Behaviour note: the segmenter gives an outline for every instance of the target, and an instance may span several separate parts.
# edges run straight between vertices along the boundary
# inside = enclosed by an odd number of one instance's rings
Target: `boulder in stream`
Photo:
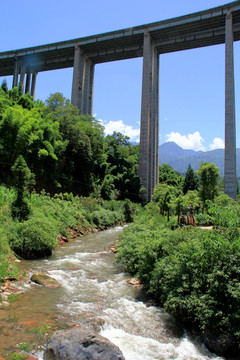
[[[219,356],[224,356],[232,358],[235,358],[235,356],[239,355],[239,344],[232,338],[229,335],[225,334],[218,335],[210,333],[204,335],[203,340],[204,343],[208,349],[212,352],[213,352]],[[239,358],[238,356],[237,359]]]
[[[113,344],[107,339],[89,329],[82,327],[76,327],[72,329],[67,331],[58,331],[53,334],[46,347],[44,355],[44,360],[87,360],[85,359],[94,360],[125,360],[125,359],[121,351],[117,346]]]
[[[44,273],[40,272],[35,272],[31,277],[31,281],[32,281],[40,285],[42,285],[46,287],[56,288],[61,286],[55,279]]]

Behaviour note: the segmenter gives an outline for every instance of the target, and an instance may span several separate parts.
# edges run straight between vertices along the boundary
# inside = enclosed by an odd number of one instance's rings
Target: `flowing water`
[[[160,308],[148,304],[141,289],[128,284],[129,275],[125,273],[120,265],[115,264],[114,254],[109,251],[111,244],[116,241],[122,228],[119,227],[80,238],[56,250],[52,257],[46,260],[30,261],[25,262],[26,269],[31,272],[36,271],[46,272],[57,280],[62,286],[57,289],[51,289],[31,284],[27,284],[28,289],[21,295],[19,299],[13,302],[8,309],[1,311],[0,342],[0,355],[4,355],[14,344],[31,341],[32,331],[26,329],[38,328],[44,324],[66,328],[75,325],[87,325],[117,345],[121,349],[127,360],[158,360],[162,359],[195,360],[222,359],[208,352],[204,347],[190,339],[176,325],[171,317]]]

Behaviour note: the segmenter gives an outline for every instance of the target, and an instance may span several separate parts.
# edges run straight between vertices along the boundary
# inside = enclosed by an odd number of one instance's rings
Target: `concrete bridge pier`
[[[235,104],[234,81],[234,72],[233,49],[233,40],[234,42],[232,15],[231,11],[227,11],[226,15],[225,36],[225,148],[224,171],[224,192],[235,200],[236,200],[237,196],[236,168],[236,140],[235,117]]]
[[[32,71],[31,84],[31,95],[33,98],[34,100],[35,98],[36,82],[36,79],[38,72],[34,71]]]
[[[13,77],[13,81],[12,88],[16,87],[17,85],[18,87],[18,83],[19,69],[19,62],[17,57],[15,57],[14,72]]]
[[[25,94],[29,93],[30,91],[31,74],[29,71],[27,71],[26,75],[27,73],[26,81],[25,90]]]
[[[155,186],[158,182],[158,171],[159,167],[158,163],[159,141],[159,55],[148,31],[145,31],[144,35],[143,54],[143,66],[142,89],[141,116],[140,135],[139,173],[141,180],[142,178],[142,183],[146,190],[145,198],[145,202],[149,202]]]
[[[38,72],[32,69],[26,69],[24,65],[21,66],[21,64],[18,58],[19,57],[15,57],[14,71],[13,75],[13,79],[12,88],[19,86],[19,82],[21,82],[22,90],[24,94],[30,93],[33,98],[35,98],[36,83],[36,79]],[[20,75],[20,80],[19,77],[19,73]]]
[[[94,63],[86,55],[79,45],[75,45],[74,62],[73,73],[72,92],[71,103],[75,106],[77,106],[79,110],[79,114],[88,114],[92,115],[93,93],[94,71]]]
[[[22,90],[23,94],[24,93],[25,83],[25,78],[26,72],[25,67],[23,64],[20,68],[20,82]]]
[[[83,114],[88,114],[92,115],[93,99],[93,91],[94,71],[94,65],[91,60],[87,58],[85,62],[85,70],[84,83],[83,102]]]

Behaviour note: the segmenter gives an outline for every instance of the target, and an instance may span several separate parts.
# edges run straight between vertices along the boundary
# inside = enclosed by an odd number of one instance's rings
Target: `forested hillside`
[[[44,189],[51,194],[62,192],[71,192],[76,195],[82,195],[87,196],[91,194],[95,197],[101,197],[105,199],[120,199],[129,198],[133,200],[139,200],[140,182],[138,175],[138,163],[139,153],[138,146],[131,146],[128,138],[119,133],[104,137],[103,126],[95,119],[88,115],[79,115],[77,108],[71,105],[69,100],[65,99],[60,93],[52,94],[45,103],[38,101],[33,101],[29,94],[23,95],[21,89],[16,87],[8,92],[5,82],[0,89],[0,183],[10,186],[14,184],[12,168],[19,156],[23,157],[33,176],[32,187],[39,191]]]
[[[221,176],[223,176],[224,172],[224,149],[217,149],[205,152],[201,151],[186,150],[182,148],[173,142],[169,142],[162,144],[159,148],[159,164],[169,164],[174,170],[179,172],[183,174],[186,173],[189,163],[194,170],[198,170],[201,162],[207,162],[214,163],[219,169]],[[240,149],[237,149],[236,157],[237,159],[237,163],[236,170],[238,179],[240,176]]]

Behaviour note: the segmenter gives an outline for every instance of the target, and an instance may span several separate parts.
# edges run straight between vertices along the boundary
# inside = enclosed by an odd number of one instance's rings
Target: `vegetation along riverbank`
[[[80,197],[74,197],[70,194],[59,194],[52,197],[44,192],[38,194],[33,192],[28,200],[28,205],[31,210],[31,214],[28,219],[24,221],[20,221],[11,216],[11,208],[16,196],[15,190],[0,186],[0,234],[1,238],[0,247],[1,266],[0,281],[3,281],[8,278],[16,278],[18,274],[17,265],[15,261],[15,254],[18,258],[31,259],[45,257],[51,255],[53,249],[57,247],[61,243],[69,240],[74,237],[84,235],[88,233],[104,229],[124,223],[136,210],[136,206],[129,201],[102,200]]]
[[[119,133],[115,133],[110,136],[104,136],[104,128],[99,122],[89,115],[79,116],[78,109],[71,105],[69,100],[65,99],[60,93],[52,94],[44,103],[38,100],[34,101],[30,94],[23,94],[21,86],[8,90],[4,81],[0,89],[0,248],[0,278],[2,282],[9,277],[16,278],[18,272],[15,260],[14,253],[21,258],[30,258],[46,256],[51,254],[52,250],[57,244],[57,238],[64,242],[70,231],[79,234],[106,228],[131,219],[132,200],[139,201],[139,196],[141,185],[138,175],[138,146],[131,146],[128,138]]]
[[[169,222],[160,212],[160,203],[153,201],[146,206],[144,211],[139,215],[134,223],[125,228],[120,237],[117,256],[119,261],[124,264],[125,270],[140,278],[150,296],[167,311],[175,316],[181,324],[198,330],[208,348],[220,355],[232,356],[239,355],[240,347],[240,237],[239,229],[240,225],[240,205],[223,195],[208,203],[208,223],[212,224],[214,228],[206,230],[196,227],[173,227],[173,222]],[[199,215],[199,222],[202,222],[202,215]]]
[[[159,182],[154,191],[151,202],[142,208],[140,204],[145,194],[138,174],[139,146],[130,144],[129,138],[119,133],[105,136],[103,126],[90,115],[78,115],[78,109],[74,107],[59,93],[50,95],[46,102],[34,101],[29,94],[22,95],[21,85],[9,91],[4,82],[0,90],[0,284],[3,289],[11,287],[5,281],[18,278],[20,271],[18,265],[19,259],[34,259],[49,256],[56,247],[74,237],[136,220],[124,230],[117,248],[117,260],[125,265],[125,270],[139,278],[150,296],[183,324],[198,331],[208,348],[221,355],[231,355],[240,353],[240,205],[223,193],[223,181],[215,164],[201,163],[198,171],[194,172],[190,165],[184,176],[176,172],[167,164],[159,167]]]

